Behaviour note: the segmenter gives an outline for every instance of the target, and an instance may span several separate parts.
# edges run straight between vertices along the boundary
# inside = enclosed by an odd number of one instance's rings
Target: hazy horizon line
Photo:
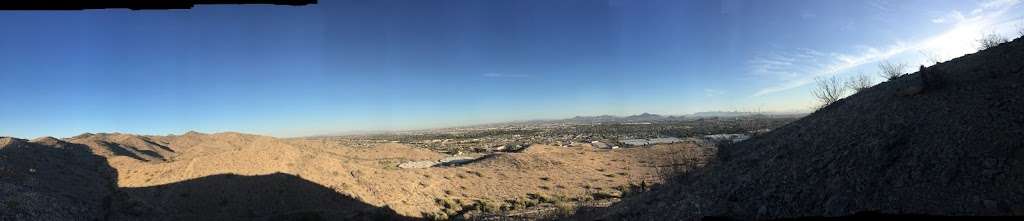
[[[624,117],[635,116],[645,114],[650,114],[667,117],[684,116],[692,115],[700,113],[736,113],[801,114],[809,113],[809,111],[794,109],[793,110],[777,111],[761,111],[753,110],[749,111],[739,110],[733,110],[729,111],[719,110],[700,111],[691,113],[671,114],[644,112],[631,114],[607,114],[585,115],[576,115],[565,117],[541,118],[519,119],[489,121],[485,122],[460,124],[445,126],[435,126],[413,127],[386,129],[361,129],[341,130],[333,132],[310,133],[297,135],[285,135],[278,133],[273,133],[238,130],[202,130],[194,128],[186,129],[182,132],[159,134],[142,132],[120,131],[116,130],[110,131],[86,131],[64,136],[56,135],[46,135],[27,137],[22,137],[11,135],[0,134],[0,137],[9,137],[29,140],[37,138],[48,137],[52,137],[60,139],[70,138],[84,134],[127,134],[143,136],[173,136],[182,135],[190,132],[194,132],[206,134],[229,133],[240,133],[281,138],[303,138],[332,136],[363,135],[415,131],[459,128],[481,126],[495,124],[501,124],[520,123],[534,121],[548,121],[565,120],[580,117],[600,117],[604,116],[619,117]]]

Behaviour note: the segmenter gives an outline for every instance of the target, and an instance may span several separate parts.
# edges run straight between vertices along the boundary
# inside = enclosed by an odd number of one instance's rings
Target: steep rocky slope
[[[841,100],[802,119],[769,133],[735,145],[722,147],[709,165],[689,174],[680,175],[675,182],[596,214],[599,219],[698,219],[709,215],[745,219],[766,219],[809,216],[840,216],[869,211],[891,214],[968,215],[1024,215],[1024,144],[1024,40],[1017,40],[926,68],[915,73],[879,84]],[[922,77],[929,79],[926,87]]]

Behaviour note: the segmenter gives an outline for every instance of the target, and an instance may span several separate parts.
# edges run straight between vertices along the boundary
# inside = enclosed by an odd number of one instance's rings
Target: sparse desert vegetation
[[[1001,35],[994,33],[989,33],[983,35],[978,39],[979,49],[986,49],[1000,45],[1009,41],[1010,40]]]
[[[816,84],[815,88],[812,89],[812,93],[819,102],[821,107],[825,107],[837,101],[846,95],[848,89],[847,84],[840,79],[836,77],[832,77],[828,78],[819,78],[815,80]]]
[[[705,166],[678,172],[667,172],[666,183],[634,197],[629,197],[609,209],[586,210],[571,217],[586,220],[701,220],[710,216],[742,220],[784,219],[789,217],[842,216],[877,214],[878,218],[894,214],[919,214],[957,216],[1024,216],[1017,193],[1023,192],[1018,185],[1005,185],[1001,183],[1019,183],[1024,177],[1018,173],[1024,164],[1020,149],[1021,142],[1024,105],[1006,105],[1024,102],[1019,95],[1022,90],[1021,72],[1024,63],[1015,61],[1024,56],[1024,40],[1019,39],[939,64],[876,86],[844,99],[843,104],[821,110],[765,135],[735,144],[719,145],[715,155]],[[928,87],[927,92],[904,93],[907,89],[939,84],[943,87]]]
[[[845,82],[845,86],[850,90],[854,92],[859,92],[874,85],[874,81],[872,80],[870,76],[862,74],[859,74],[852,76]]]
[[[362,217],[422,218],[443,220],[512,217],[535,219],[571,215],[579,207],[608,206],[624,197],[645,191],[664,180],[666,170],[685,171],[700,165],[722,144],[734,142],[742,137],[757,136],[796,118],[750,114],[730,117],[670,117],[648,115],[601,119],[598,123],[581,120],[531,123],[526,125],[461,128],[413,133],[283,139],[230,132],[211,134],[192,132],[179,135],[157,136],[114,133],[89,133],[62,139],[45,137],[30,141],[5,137],[6,150],[27,150],[64,146],[73,147],[96,160],[91,164],[111,179],[96,183],[108,191],[92,197],[115,197],[111,208],[96,204],[93,211],[109,213],[111,220],[149,219],[159,216],[165,219],[181,219],[279,216],[322,217],[326,219]],[[4,201],[4,208],[22,215],[24,205],[14,197]],[[630,145],[619,140],[634,142],[638,138],[657,138],[639,145]],[[52,165],[57,168],[76,165],[71,162]],[[283,208],[270,199],[277,199],[290,205]],[[23,158],[28,160],[47,155],[37,155]],[[512,144],[523,145],[507,149]]]
[[[902,63],[886,61],[883,61],[878,64],[879,71],[879,75],[885,79],[892,80],[897,78],[906,74],[907,65],[906,63]]]
[[[472,160],[441,164],[420,168],[400,168],[401,163],[428,160],[440,161],[451,158],[450,154],[398,142],[375,142],[369,146],[348,146],[353,141],[333,138],[311,138],[285,139],[236,133],[207,134],[190,132],[182,135],[148,136],[125,134],[86,134],[64,139],[47,138],[30,141],[7,138],[14,143],[2,150],[29,150],[64,145],[76,147],[104,163],[96,164],[117,171],[104,184],[118,191],[95,196],[102,197],[117,193],[116,207],[97,209],[115,214],[113,220],[148,219],[158,215],[168,219],[190,219],[200,216],[223,218],[248,215],[261,217],[275,214],[349,207],[361,209],[338,213],[312,212],[300,216],[349,217],[376,214],[383,216],[438,219],[497,217],[540,217],[569,213],[577,206],[613,202],[635,190],[633,183],[652,184],[662,182],[657,172],[662,168],[678,164],[680,159],[699,163],[715,149],[701,140],[617,149],[601,149],[584,142],[573,145],[558,146],[531,144],[516,151],[472,153]],[[275,207],[272,201],[253,201],[257,199],[305,200],[288,196],[319,192],[331,194],[311,198],[309,203],[292,202],[292,207]],[[4,201],[4,207],[12,211],[23,211],[15,196]],[[202,205],[215,205],[225,216],[208,216],[210,211]],[[334,199],[344,199],[343,204],[325,203]],[[50,166],[75,166],[72,162]],[[146,208],[162,208],[159,213]],[[45,156],[24,157],[28,160]]]
[[[1024,22],[1009,28],[1024,15],[1024,0],[934,1],[680,1],[429,1],[336,1],[288,0],[205,7],[229,1],[108,1],[96,6],[90,1],[69,3],[24,1],[0,2],[0,9],[48,10],[55,3],[62,12],[0,13],[0,23],[11,30],[0,36],[0,221],[271,220],[737,220],[898,219],[945,216],[1024,216],[1024,38]],[[176,9],[152,13],[135,11],[165,8]]]

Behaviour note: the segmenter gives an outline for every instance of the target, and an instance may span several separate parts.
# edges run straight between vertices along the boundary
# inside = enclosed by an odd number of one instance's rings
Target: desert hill
[[[132,145],[154,145],[137,142],[147,138],[121,134],[101,135],[106,137],[87,140],[90,146],[47,137],[29,140],[0,137],[0,220],[378,220],[382,219],[395,220],[408,219],[387,208],[370,205],[294,175],[282,173],[246,176],[227,173],[141,187],[118,186],[118,174],[133,164],[121,164],[122,168],[112,167],[107,161],[131,160],[142,165],[157,164],[149,160],[130,157],[102,151],[114,145],[125,148],[141,149]],[[69,140],[81,141],[86,137],[77,137]],[[92,141],[111,139],[110,143]],[[115,155],[102,156],[93,152]]]
[[[811,216],[842,216],[862,212],[877,212],[887,214],[962,215],[1024,215],[1024,160],[1024,50],[1024,39],[1017,40],[932,66],[877,85],[838,101],[804,118],[766,134],[731,146],[723,146],[707,166],[679,176],[669,184],[615,206],[612,210],[599,212],[599,218],[655,220],[694,219],[711,216],[720,216],[742,219],[768,219]],[[922,76],[931,80],[923,90],[914,89],[924,86]]]
[[[108,220],[261,220],[300,219],[323,220],[374,218],[400,219],[430,217],[437,218],[470,217],[475,210],[495,212],[520,209],[537,204],[539,200],[567,203],[590,199],[596,194],[617,196],[637,182],[659,183],[658,169],[686,160],[696,162],[704,150],[687,143],[611,151],[595,149],[589,146],[560,147],[534,145],[518,153],[497,153],[465,164],[414,169],[398,168],[402,162],[437,161],[451,156],[429,150],[395,143],[379,143],[369,147],[351,147],[344,142],[328,139],[285,139],[229,132],[210,134],[190,132],[180,135],[157,136],[114,133],[89,133],[63,139],[44,137],[29,141],[13,138],[1,138],[0,161],[5,173],[0,179],[0,191],[11,206],[4,208],[5,219]]]

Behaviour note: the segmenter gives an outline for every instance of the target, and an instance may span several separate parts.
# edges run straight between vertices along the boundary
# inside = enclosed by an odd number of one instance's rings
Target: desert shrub
[[[516,209],[514,201],[510,200],[506,200],[505,203],[500,206],[500,210],[503,211],[509,211],[514,210]]]
[[[506,202],[507,204],[505,209],[503,210],[511,210],[522,209],[531,207],[535,206],[539,204],[539,201],[530,197],[523,198],[521,197],[516,197],[518,198],[511,199],[507,199]]]
[[[568,202],[558,202],[560,203],[555,203],[554,205],[556,209],[556,216],[565,217],[571,216],[575,212],[576,206],[575,204]]]
[[[927,59],[927,61],[933,64],[937,64],[943,61],[942,56],[932,51],[928,50],[919,50],[919,53]]]
[[[841,80],[835,77],[832,77],[827,79],[821,78],[816,79],[816,87],[812,89],[812,93],[818,100],[821,104],[821,108],[827,106],[837,101],[842,98],[845,94],[847,89],[844,84]]]
[[[571,201],[580,202],[585,202],[594,200],[592,194],[588,194],[586,195],[575,197],[570,198]]]
[[[904,63],[892,63],[887,61],[879,62],[878,66],[880,70],[880,75],[884,78],[890,80],[897,78],[905,74],[905,70],[908,66]]]
[[[540,203],[552,203],[552,204],[564,201],[563,198],[565,197],[549,195],[541,193],[530,193],[529,195],[528,193],[528,198],[537,200]]]
[[[1018,37],[1024,37],[1024,21],[1021,22],[1016,25],[1016,26]]]
[[[998,34],[992,33],[991,33],[983,35],[978,41],[979,45],[979,49],[982,50],[1000,45],[1000,44],[1005,43],[1009,41],[1008,39]]]
[[[484,212],[489,213],[496,213],[500,211],[501,207],[499,204],[489,200],[478,200],[474,207],[476,207],[474,209]]]
[[[526,198],[527,199],[523,199],[520,201],[524,207],[525,208],[536,206],[539,204],[539,200]]]
[[[448,198],[437,198],[436,197],[435,202],[443,208],[452,210],[457,211],[461,210],[463,208],[462,207],[461,203],[460,203],[455,200]]]
[[[505,200],[506,204],[502,206],[502,210],[508,211],[512,210],[523,209],[534,206],[536,206],[538,202],[534,200],[527,198],[516,198],[512,199],[509,199]]]
[[[1021,21],[1021,23],[1017,24],[1017,37],[1024,37],[1024,21]]]
[[[702,151],[698,151],[697,149],[690,149],[680,153],[671,155],[668,157],[668,166],[661,166],[656,169],[654,177],[666,183],[674,183],[682,180],[689,171],[701,162],[700,158],[702,158]],[[718,156],[722,156],[722,151],[729,149],[727,146],[732,145],[731,141],[722,140],[708,144],[715,147]],[[649,188],[648,183],[644,180],[640,180],[644,189]]]
[[[630,195],[645,191],[646,187],[646,182],[641,182],[644,184],[639,184],[630,182],[630,184],[617,186],[612,189],[614,189],[619,191],[623,197],[630,196]]]
[[[857,92],[872,86],[874,83],[869,76],[861,74],[853,76],[846,81],[845,84],[848,89]]]
[[[459,211],[454,209],[448,208],[446,208],[441,211],[447,216],[450,217],[458,214]]]
[[[609,191],[598,191],[593,194],[594,199],[599,199],[597,200],[604,199],[619,198],[623,195],[619,192],[615,190],[611,190]]]
[[[450,218],[449,217],[446,213],[442,212],[423,212],[422,214],[425,219],[428,220],[447,220]]]

